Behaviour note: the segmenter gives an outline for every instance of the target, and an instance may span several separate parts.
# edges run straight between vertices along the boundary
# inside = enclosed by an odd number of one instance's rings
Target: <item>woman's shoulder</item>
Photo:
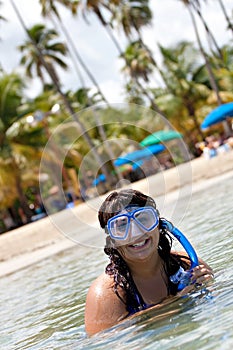
[[[113,283],[111,276],[108,275],[104,272],[96,278],[92,283],[90,287],[90,288],[94,288],[103,286],[104,287],[108,287],[112,285]]]
[[[91,298],[93,302],[94,299],[98,302],[102,300],[105,302],[109,300],[115,299],[120,301],[120,299],[116,294],[114,291],[114,277],[105,273],[103,273],[93,281],[88,291],[87,298]],[[124,299],[123,292],[121,288],[118,289],[118,294],[120,295],[122,299]]]
[[[119,321],[126,316],[126,307],[124,303],[117,296],[113,289],[114,283],[113,277],[103,273],[92,283],[88,291],[86,300],[85,315],[85,322],[86,330],[88,334],[93,334],[110,327],[115,324]]]
[[[98,300],[98,303],[102,298],[103,300],[107,297],[105,296],[111,296],[113,293],[113,289],[112,291],[113,285],[113,280],[110,276],[105,273],[103,273],[94,280],[89,288],[87,296],[87,301],[90,299],[94,302]]]

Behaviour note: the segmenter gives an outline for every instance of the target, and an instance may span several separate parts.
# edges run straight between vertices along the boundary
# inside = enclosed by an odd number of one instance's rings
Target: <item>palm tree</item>
[[[40,47],[31,35],[25,24],[23,19],[16,5],[15,4],[14,0],[10,0],[13,7],[19,20],[27,35],[31,41],[35,49],[39,59],[43,66],[46,70],[52,81],[57,91],[61,97],[63,101],[64,105],[69,113],[79,126],[83,137],[88,144],[93,153],[96,160],[103,172],[106,177],[108,183],[111,184],[112,178],[108,171],[99,154],[95,151],[95,146],[88,134],[84,125],[79,119],[77,115],[71,105],[66,95],[62,90],[56,75],[50,64],[48,64],[44,58],[43,53],[43,48]]]
[[[208,72],[209,77],[211,86],[216,95],[217,102],[218,106],[222,104],[222,100],[219,92],[219,88],[216,81],[211,64],[209,58],[204,49],[198,32],[197,26],[194,15],[192,9],[196,10],[196,5],[200,6],[200,1],[198,0],[195,3],[195,0],[181,0],[184,4],[189,12],[194,29],[200,51],[205,61],[206,68]],[[223,124],[226,135],[227,134],[231,133],[230,132],[228,124],[224,121]]]
[[[152,17],[152,13],[149,7],[149,1],[147,0],[133,1],[135,0],[130,0],[128,1],[117,1],[119,2],[110,1],[109,7],[112,13],[111,23],[113,27],[118,26],[122,28],[127,38],[131,38],[133,35],[133,31],[137,32],[137,36],[141,39],[141,28],[147,25],[151,24]]]
[[[129,76],[129,80],[126,85],[126,90],[134,92],[140,90],[141,93],[150,101],[152,109],[154,110],[164,117],[164,121],[166,122],[166,117],[155,102],[153,96],[151,96],[148,90],[143,84],[144,82],[148,83],[154,67],[156,67],[156,64],[149,49],[140,39],[128,45],[125,52],[120,55],[125,61],[125,65],[121,70]],[[170,124],[168,122],[166,127],[170,128]],[[135,85],[138,87],[133,87]]]
[[[141,41],[134,41],[129,44],[125,51],[123,55],[123,59],[124,57],[126,63],[122,70],[132,77],[130,78],[140,79],[140,78],[146,82],[149,82],[149,76],[152,72],[155,66],[155,64],[150,51],[145,45],[142,45]]]
[[[174,124],[178,122],[178,126],[186,127],[182,126],[183,118],[187,119],[191,117],[194,127],[203,140],[204,137],[200,129],[200,125],[196,111],[201,103],[205,103],[207,98],[210,94],[210,90],[208,86],[208,76],[205,70],[205,66],[200,63],[199,52],[191,43],[185,42],[181,42],[174,47],[166,48],[159,45],[163,60],[163,74],[166,87],[163,91],[160,88],[156,101],[167,114],[171,116]],[[154,93],[158,93],[156,89]]]
[[[22,117],[23,116],[18,114],[18,109],[21,104],[22,98],[22,93],[24,85],[21,77],[13,73],[11,74],[1,73],[0,84],[2,94],[0,102],[0,142],[1,172],[3,175],[4,170],[11,169],[11,172],[8,173],[9,178],[7,183],[11,183],[13,180],[9,180],[11,176],[13,176],[15,192],[19,199],[21,206],[29,222],[32,215],[31,209],[30,211],[23,189],[22,172],[25,165],[25,155],[27,150],[31,149],[30,141],[24,132],[24,138],[18,137],[19,129],[19,122]],[[35,142],[35,134],[31,139],[32,142]]]
[[[149,101],[152,109],[158,113],[163,117],[168,129],[170,130],[171,126],[167,119],[167,118],[156,103],[153,97],[148,90],[143,84],[140,78],[144,75],[144,80],[148,83],[149,76],[152,72],[152,65],[156,66],[156,63],[149,50],[143,42],[140,31],[143,26],[150,24],[152,17],[151,11],[149,9],[147,0],[135,1],[112,0],[107,3],[96,0],[86,0],[86,7],[87,11],[90,10],[95,13],[102,25],[104,26],[116,47],[120,55],[120,57],[124,59],[126,64],[123,70],[131,74],[130,79],[127,83],[127,88],[134,92],[140,90],[141,94],[145,96]],[[112,28],[116,22],[121,25],[127,37],[130,39],[133,33],[133,31],[137,33],[138,37],[134,46],[138,46],[141,52],[137,54],[137,59],[133,60],[131,56],[132,51],[129,44],[128,49],[128,58],[125,54],[112,32]],[[102,8],[113,13],[111,22],[106,20],[103,14]],[[182,153],[185,154],[185,160],[189,159],[186,157],[187,153],[183,149],[183,145],[180,145],[182,149]],[[136,76],[136,72],[140,72],[140,76]],[[117,16],[122,12],[123,12],[123,16]],[[142,52],[146,53],[144,59]],[[122,20],[117,22],[118,17]],[[133,88],[136,83],[137,87]],[[149,65],[146,67],[146,62]]]
[[[222,58],[222,54],[219,46],[213,34],[204,18],[202,14],[200,3],[199,1],[194,2],[193,0],[191,3],[191,5],[192,7],[199,17],[203,25],[209,39],[211,45],[211,41],[213,43],[214,47],[216,50],[219,57]]]
[[[85,63],[77,49],[77,48],[71,36],[63,23],[62,19],[57,7],[56,8],[55,2],[58,2],[60,4],[65,6],[65,7],[70,9],[73,15],[77,14],[77,10],[78,2],[72,2],[65,0],[40,0],[40,3],[42,7],[42,15],[45,17],[52,18],[52,15],[54,15],[56,19],[57,19],[62,30],[67,40],[67,42],[74,54],[76,58],[80,65],[86,73],[96,88],[98,92],[104,101],[107,103],[107,101],[103,93],[100,88],[100,87],[91,71],[90,70]],[[84,88],[84,81],[79,71],[79,77],[82,84]],[[74,60],[74,64],[76,68],[76,63]],[[72,57],[71,51],[69,49],[71,56]]]
[[[233,50],[231,45],[224,45],[221,49],[222,55],[222,59],[218,58],[215,54],[211,57],[210,58],[212,66],[214,67],[215,75],[218,80],[218,84],[221,90],[220,92],[223,103],[231,102],[233,99],[233,92],[232,94],[233,88]],[[208,99],[209,104],[213,104],[213,107],[217,106],[216,105],[216,99],[215,94]]]
[[[19,50],[23,53],[20,63],[26,67],[26,74],[31,78],[36,74],[40,78],[44,87],[45,83],[45,74],[46,70],[36,47],[40,47],[43,55],[43,59],[48,67],[50,71],[52,71],[58,85],[60,85],[60,81],[55,69],[56,65],[64,69],[68,69],[67,65],[63,59],[67,51],[66,46],[62,42],[54,41],[57,39],[58,35],[56,31],[51,29],[47,29],[44,24],[36,24],[30,29],[28,31],[30,38],[24,44],[19,46]]]
[[[130,70],[130,64],[125,57],[121,46],[115,37],[112,31],[112,28],[116,22],[119,24],[119,20],[118,20],[117,15],[121,9],[124,13],[124,16],[122,18],[122,27],[126,35],[131,35],[132,31],[129,27],[131,25],[134,30],[138,33],[139,38],[139,42],[143,43],[140,33],[141,27],[150,23],[152,18],[151,12],[148,6],[148,0],[135,1],[111,0],[108,2],[104,2],[101,0],[86,0],[83,14],[86,19],[86,12],[90,11],[94,13],[97,17],[108,33],[118,51],[120,56],[124,59]],[[153,99],[138,79],[134,79],[134,83],[136,83],[142,94],[146,96],[149,100],[153,109],[162,115],[166,118],[156,105]],[[106,13],[106,9],[109,15],[113,18],[112,19],[106,20],[103,12]],[[78,5],[81,7],[82,3],[81,1]],[[126,13],[129,18],[126,20]],[[147,49],[144,44],[145,52]],[[101,11],[103,7],[104,11]],[[130,84],[132,87],[132,82]],[[170,125],[167,126],[170,128]],[[152,62],[152,55],[151,60]]]

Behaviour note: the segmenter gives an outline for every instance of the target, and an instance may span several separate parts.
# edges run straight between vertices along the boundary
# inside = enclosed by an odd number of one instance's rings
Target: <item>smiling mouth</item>
[[[145,246],[146,246],[150,239],[151,238],[147,238],[142,241],[129,245],[129,247],[135,249],[139,249]]]

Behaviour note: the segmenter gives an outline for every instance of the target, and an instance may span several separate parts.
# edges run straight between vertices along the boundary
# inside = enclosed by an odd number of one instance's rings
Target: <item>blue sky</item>
[[[93,15],[88,15],[89,25],[83,20],[81,15],[77,18],[73,19],[69,12],[63,9],[62,14],[64,22],[69,29],[85,62],[91,70],[108,100],[112,103],[123,101],[123,87],[124,77],[120,70],[123,63],[118,57],[118,52],[109,38],[105,30],[99,23]],[[152,0],[151,5],[154,17],[153,20],[153,25],[143,30],[143,37],[146,43],[155,54],[158,61],[159,55],[157,49],[157,43],[164,45],[172,45],[181,40],[195,41],[195,36],[188,13],[183,4],[177,0]],[[25,39],[25,34],[12,8],[9,0],[2,0],[1,13],[9,21],[1,23],[1,40],[0,44],[1,60],[1,65],[8,73],[18,66],[20,55],[15,46],[22,44]],[[217,1],[215,0],[208,0],[208,6],[203,5],[203,13],[210,27],[215,34],[217,40],[220,45],[229,42],[232,37],[231,31],[226,32],[226,23]],[[15,0],[21,12],[28,27],[32,25],[43,21],[40,16],[40,7],[37,0]],[[79,80],[72,67],[67,73],[60,72],[65,91],[68,89],[76,90],[80,85]],[[34,96],[40,91],[40,82],[37,80],[30,84],[28,91],[29,96]],[[223,0],[229,16],[232,14],[233,7],[232,0]],[[117,33],[118,39],[124,48],[125,42],[124,36],[120,33]],[[206,40],[203,29],[199,26],[202,39],[206,44]],[[87,87],[92,85],[87,76],[84,75]],[[156,81],[156,75],[153,80]]]

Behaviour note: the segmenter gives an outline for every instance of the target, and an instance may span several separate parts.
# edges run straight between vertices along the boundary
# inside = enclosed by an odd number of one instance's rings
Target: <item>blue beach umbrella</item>
[[[233,102],[231,102],[229,103],[223,104],[214,109],[213,111],[208,114],[204,120],[201,125],[201,129],[203,130],[211,126],[221,122],[225,121],[227,117],[233,117]]]
[[[147,159],[151,158],[154,154],[156,154],[160,153],[165,150],[165,146],[161,144],[157,144],[142,149],[127,154],[123,156],[118,158],[114,161],[114,165],[116,166],[120,166],[126,164],[136,162],[147,158]]]

